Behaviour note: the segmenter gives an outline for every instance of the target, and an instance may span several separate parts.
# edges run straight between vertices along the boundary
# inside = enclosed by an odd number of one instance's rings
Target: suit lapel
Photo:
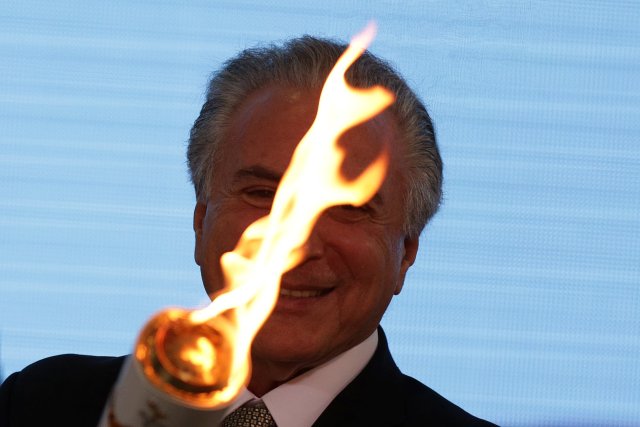
[[[390,426],[401,424],[405,417],[405,412],[402,388],[400,385],[401,375],[390,354],[387,341],[383,331],[379,326],[378,331],[378,346],[372,358],[362,371],[330,404],[312,426],[317,427],[356,426],[364,425],[373,426]]]

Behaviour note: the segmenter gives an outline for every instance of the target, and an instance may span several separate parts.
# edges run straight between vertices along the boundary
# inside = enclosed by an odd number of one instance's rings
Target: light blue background
[[[118,355],[129,352],[139,328],[152,313],[168,305],[199,306],[206,300],[193,259],[191,220],[194,199],[183,160],[188,131],[199,110],[207,77],[220,63],[244,47],[307,33],[347,39],[375,17],[380,32],[371,50],[392,61],[425,100],[434,119],[445,164],[445,206],[423,234],[420,257],[383,321],[399,366],[475,415],[506,425],[640,425],[640,4],[636,1],[332,1],[155,1],[94,2],[4,1],[0,7],[0,355],[4,376],[45,356],[69,352]]]

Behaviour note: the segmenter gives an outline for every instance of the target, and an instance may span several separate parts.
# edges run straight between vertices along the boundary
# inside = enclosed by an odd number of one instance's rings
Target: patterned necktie
[[[222,423],[222,427],[277,427],[276,423],[264,403],[260,400],[254,400],[238,408],[225,418]]]

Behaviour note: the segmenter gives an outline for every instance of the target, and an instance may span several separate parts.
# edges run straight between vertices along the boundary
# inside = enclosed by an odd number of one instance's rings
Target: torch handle
[[[237,405],[233,405],[211,409],[196,408],[188,406],[182,401],[154,387],[144,375],[141,367],[133,357],[129,357],[124,364],[118,379],[105,406],[98,427],[140,427],[152,425],[174,426],[210,427],[219,425],[224,417]]]

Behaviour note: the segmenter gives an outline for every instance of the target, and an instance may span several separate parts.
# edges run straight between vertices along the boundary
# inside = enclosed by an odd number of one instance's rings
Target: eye
[[[348,212],[367,212],[369,208],[367,205],[357,206],[352,205],[348,204],[344,204],[346,205],[341,205],[337,206],[338,208]]]
[[[353,222],[358,221],[367,217],[371,214],[372,207],[367,204],[361,206],[357,206],[345,204],[333,207],[328,210],[329,215],[339,221],[344,222]]]
[[[245,193],[252,197],[260,198],[265,199],[273,199],[275,192],[273,189],[267,188],[259,188],[255,189],[250,189]]]
[[[243,190],[242,195],[245,200],[250,204],[256,207],[261,208],[270,209],[275,195],[275,189],[270,187],[264,187],[250,187]]]

